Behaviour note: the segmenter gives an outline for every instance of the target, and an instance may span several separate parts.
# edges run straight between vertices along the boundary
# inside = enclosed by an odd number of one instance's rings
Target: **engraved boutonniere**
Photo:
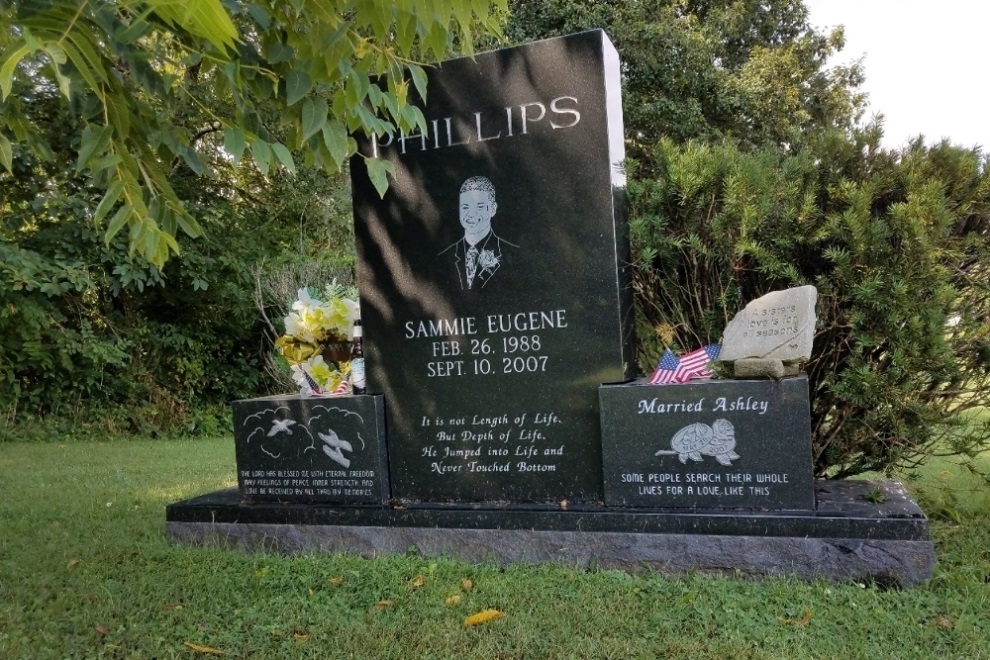
[[[482,250],[479,255],[478,260],[478,265],[482,271],[488,271],[493,270],[499,266],[500,262],[499,258],[494,253],[492,250]]]

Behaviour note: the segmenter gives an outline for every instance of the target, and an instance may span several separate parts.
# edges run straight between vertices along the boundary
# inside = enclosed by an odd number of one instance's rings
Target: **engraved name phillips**
[[[426,132],[407,134],[400,129],[397,135],[371,136],[372,157],[380,157],[380,150],[397,147],[400,154],[405,155],[408,150],[425,151],[528,135],[545,128],[555,130],[573,128],[581,122],[578,98],[571,96],[560,96],[547,102],[537,101],[496,109],[471,113],[470,117],[455,117],[451,116],[428,120]]]

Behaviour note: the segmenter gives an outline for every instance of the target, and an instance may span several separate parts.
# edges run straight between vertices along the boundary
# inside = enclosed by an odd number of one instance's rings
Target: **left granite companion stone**
[[[297,395],[287,395],[242,400],[232,403],[239,490],[244,502],[336,503],[345,504],[382,504],[390,498],[384,424],[384,398],[380,396],[309,397]]]

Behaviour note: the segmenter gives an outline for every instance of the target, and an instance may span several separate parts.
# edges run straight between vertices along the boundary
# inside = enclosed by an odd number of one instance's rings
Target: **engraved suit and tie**
[[[507,249],[518,247],[494,234],[491,228],[491,220],[497,209],[494,187],[489,179],[480,176],[467,179],[460,188],[459,211],[460,222],[464,230],[464,236],[441,252],[439,256],[451,261],[461,288],[467,290],[480,289],[488,285],[496,273],[506,265]]]

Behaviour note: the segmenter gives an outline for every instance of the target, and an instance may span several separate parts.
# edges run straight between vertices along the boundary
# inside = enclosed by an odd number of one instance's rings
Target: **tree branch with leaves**
[[[107,242],[127,228],[130,248],[159,267],[179,251],[178,232],[195,238],[203,229],[181,201],[169,179],[173,162],[178,160],[198,175],[214,176],[206,150],[219,148],[234,165],[248,154],[262,175],[277,167],[295,171],[294,153],[301,154],[308,164],[336,171],[356,152],[355,132],[382,135],[427,128],[421,110],[407,101],[410,83],[425,100],[427,84],[422,62],[444,59],[454,48],[470,55],[476,34],[499,35],[506,0],[330,0],[250,1],[192,0],[184,4],[165,0],[29,0],[0,6],[0,131],[0,165],[12,174],[17,148],[42,156],[49,150],[36,137],[31,90],[58,88],[62,101],[79,120],[77,171],[88,175],[105,194],[92,213],[92,223],[104,228]],[[222,142],[202,139],[202,125],[187,125],[181,109],[193,104],[223,136]],[[366,158],[368,173],[381,195],[385,192],[390,164]],[[208,98],[198,91],[204,84],[213,92]],[[229,101],[219,105],[209,102],[219,97]]]

